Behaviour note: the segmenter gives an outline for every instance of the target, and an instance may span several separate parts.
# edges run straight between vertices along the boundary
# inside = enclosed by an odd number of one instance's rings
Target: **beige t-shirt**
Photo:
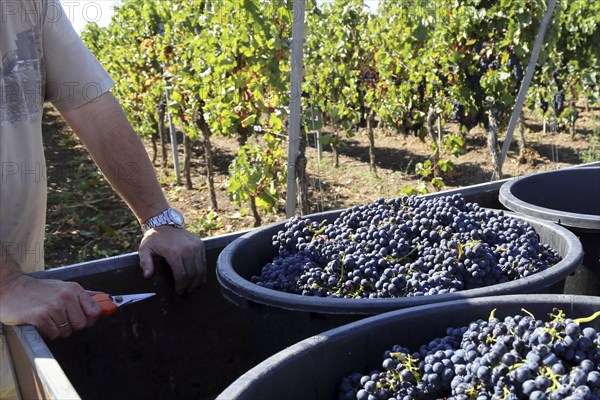
[[[44,101],[51,101],[60,112],[71,110],[95,99],[110,89],[114,83],[96,59],[84,45],[73,28],[58,0],[22,0],[2,3],[0,8],[0,241],[7,256],[13,258],[26,273],[44,269],[43,247],[46,210],[46,167],[42,143],[42,115]]]

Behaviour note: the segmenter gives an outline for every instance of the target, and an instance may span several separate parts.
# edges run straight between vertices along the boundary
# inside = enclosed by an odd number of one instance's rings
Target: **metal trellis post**
[[[173,122],[171,113],[168,108],[170,101],[170,88],[166,72],[165,65],[161,63],[161,66],[163,73],[165,85],[165,90],[166,112],[168,120],[171,142],[172,155],[176,179],[176,183],[178,186],[181,182],[180,177],[180,169],[178,156],[177,139],[176,130]],[[159,33],[164,37],[164,24],[160,23],[159,22],[158,27]]]
[[[548,3],[546,12],[542,19],[525,75],[520,87],[514,109],[510,119],[507,131],[507,134],[502,147],[499,161],[500,169],[501,170],[506,157],[507,152],[510,145],[515,128],[520,116],[522,108],[535,68],[542,45],[544,41],[546,29],[550,23],[553,11],[557,0],[549,0]],[[497,178],[494,173],[492,180]]]

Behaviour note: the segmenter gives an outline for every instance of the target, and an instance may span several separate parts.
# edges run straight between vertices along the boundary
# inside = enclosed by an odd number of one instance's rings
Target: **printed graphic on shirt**
[[[40,39],[35,35],[33,28],[17,34],[15,42],[16,48],[1,55],[2,61],[0,67],[0,125],[14,124],[25,121],[34,121],[39,119],[43,104],[43,91],[41,67],[38,52],[40,45]]]

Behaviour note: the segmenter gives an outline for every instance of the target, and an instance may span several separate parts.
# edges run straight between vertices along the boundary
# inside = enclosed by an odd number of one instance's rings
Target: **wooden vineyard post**
[[[305,0],[294,0],[293,5],[293,18],[292,31],[291,54],[290,91],[290,103],[289,108],[290,114],[288,130],[288,159],[286,201],[286,215],[289,219],[294,216],[296,212],[296,164],[299,154],[301,129],[302,85],[303,51],[305,16],[306,5]]]

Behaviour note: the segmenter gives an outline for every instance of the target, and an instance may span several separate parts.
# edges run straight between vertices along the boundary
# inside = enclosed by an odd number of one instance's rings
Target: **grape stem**
[[[497,309],[498,308],[494,308],[491,312],[489,317],[488,322],[492,322],[492,321],[495,317],[495,313]]]
[[[586,323],[590,322],[599,317],[600,317],[600,311],[598,311],[592,315],[588,317],[580,318],[572,320],[578,325],[583,324],[581,323]]]
[[[527,314],[534,319],[536,319],[534,315],[530,312],[527,310],[523,308],[521,308],[521,312],[522,311]]]

